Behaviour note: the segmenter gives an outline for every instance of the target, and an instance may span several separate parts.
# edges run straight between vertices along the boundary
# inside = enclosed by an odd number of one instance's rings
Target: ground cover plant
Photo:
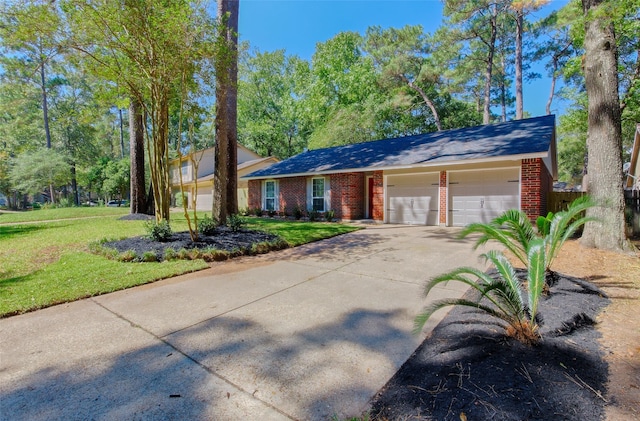
[[[147,253],[144,263],[136,263],[107,258],[90,252],[89,245],[95,242],[145,236],[144,219],[119,219],[128,213],[124,210],[114,215],[98,217],[94,208],[72,208],[74,218],[62,219],[58,209],[27,212],[29,221],[17,224],[0,222],[0,317],[11,315],[150,282],[210,267],[201,256],[185,256],[181,259],[159,262]],[[351,231],[357,228],[336,224],[289,223],[297,226],[291,227],[285,220],[274,224],[257,219],[247,218],[247,228],[256,228],[276,234],[293,246]],[[187,231],[186,221],[180,213],[172,214],[171,225],[174,232]],[[32,220],[31,214],[40,216],[42,222]],[[181,250],[177,249],[172,252],[177,256],[181,254]]]

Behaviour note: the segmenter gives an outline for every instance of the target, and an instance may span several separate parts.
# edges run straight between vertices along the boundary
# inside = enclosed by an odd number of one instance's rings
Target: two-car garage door
[[[488,222],[509,209],[519,209],[520,205],[519,193],[519,168],[510,169],[449,172],[449,224],[455,226],[462,226],[475,222]]]
[[[460,171],[449,171],[448,176],[448,225],[462,226],[475,222],[488,222],[508,209],[520,209],[519,168],[509,168],[507,169]],[[426,174],[392,175],[387,176],[387,219],[389,223],[430,225],[439,225],[439,173],[427,173]]]
[[[408,224],[438,225],[438,209],[439,173],[430,173],[428,174],[418,174],[389,176],[387,179],[387,203],[388,223]]]

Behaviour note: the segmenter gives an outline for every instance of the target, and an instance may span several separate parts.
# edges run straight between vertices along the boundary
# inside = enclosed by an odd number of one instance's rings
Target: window
[[[263,206],[265,210],[276,210],[277,207],[276,202],[276,183],[274,180],[264,181],[264,202]]]
[[[313,178],[312,181],[312,208],[314,211],[325,212],[325,182],[324,178]]]

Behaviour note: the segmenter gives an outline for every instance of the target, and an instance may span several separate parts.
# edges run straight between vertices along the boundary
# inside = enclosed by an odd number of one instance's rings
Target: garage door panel
[[[390,223],[436,225],[438,218],[438,174],[422,174],[417,175],[389,176],[387,181],[388,211],[388,219]]]
[[[519,169],[504,169],[502,170],[491,170],[468,172],[450,172],[449,177],[450,215],[450,224],[454,226],[461,226],[477,222],[487,223],[509,209],[519,209]]]

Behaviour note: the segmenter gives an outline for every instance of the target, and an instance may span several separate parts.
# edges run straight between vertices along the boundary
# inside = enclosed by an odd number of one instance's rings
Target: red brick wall
[[[329,178],[331,193],[331,209],[335,211],[335,217],[343,219],[352,220],[364,218],[365,200],[365,178],[364,173],[341,173],[339,174],[332,174]]]
[[[293,215],[293,212],[297,205],[305,214],[307,210],[307,195],[306,191],[307,187],[307,179],[304,177],[292,177],[288,178],[279,179],[279,211],[283,212],[287,215]]]
[[[248,205],[249,209],[262,208],[261,197],[261,180],[248,180]]]
[[[439,178],[439,224],[446,224],[447,210],[447,175],[446,171],[440,171]]]
[[[547,211],[547,197],[548,193],[552,188],[552,178],[541,158],[527,159],[522,160],[521,169],[521,210],[528,215],[530,220],[534,221],[539,215],[546,215]]]
[[[384,221],[384,194],[383,175],[383,171],[375,171],[373,174],[373,181],[374,185],[373,190],[373,209],[372,213],[371,218],[378,221]]]

